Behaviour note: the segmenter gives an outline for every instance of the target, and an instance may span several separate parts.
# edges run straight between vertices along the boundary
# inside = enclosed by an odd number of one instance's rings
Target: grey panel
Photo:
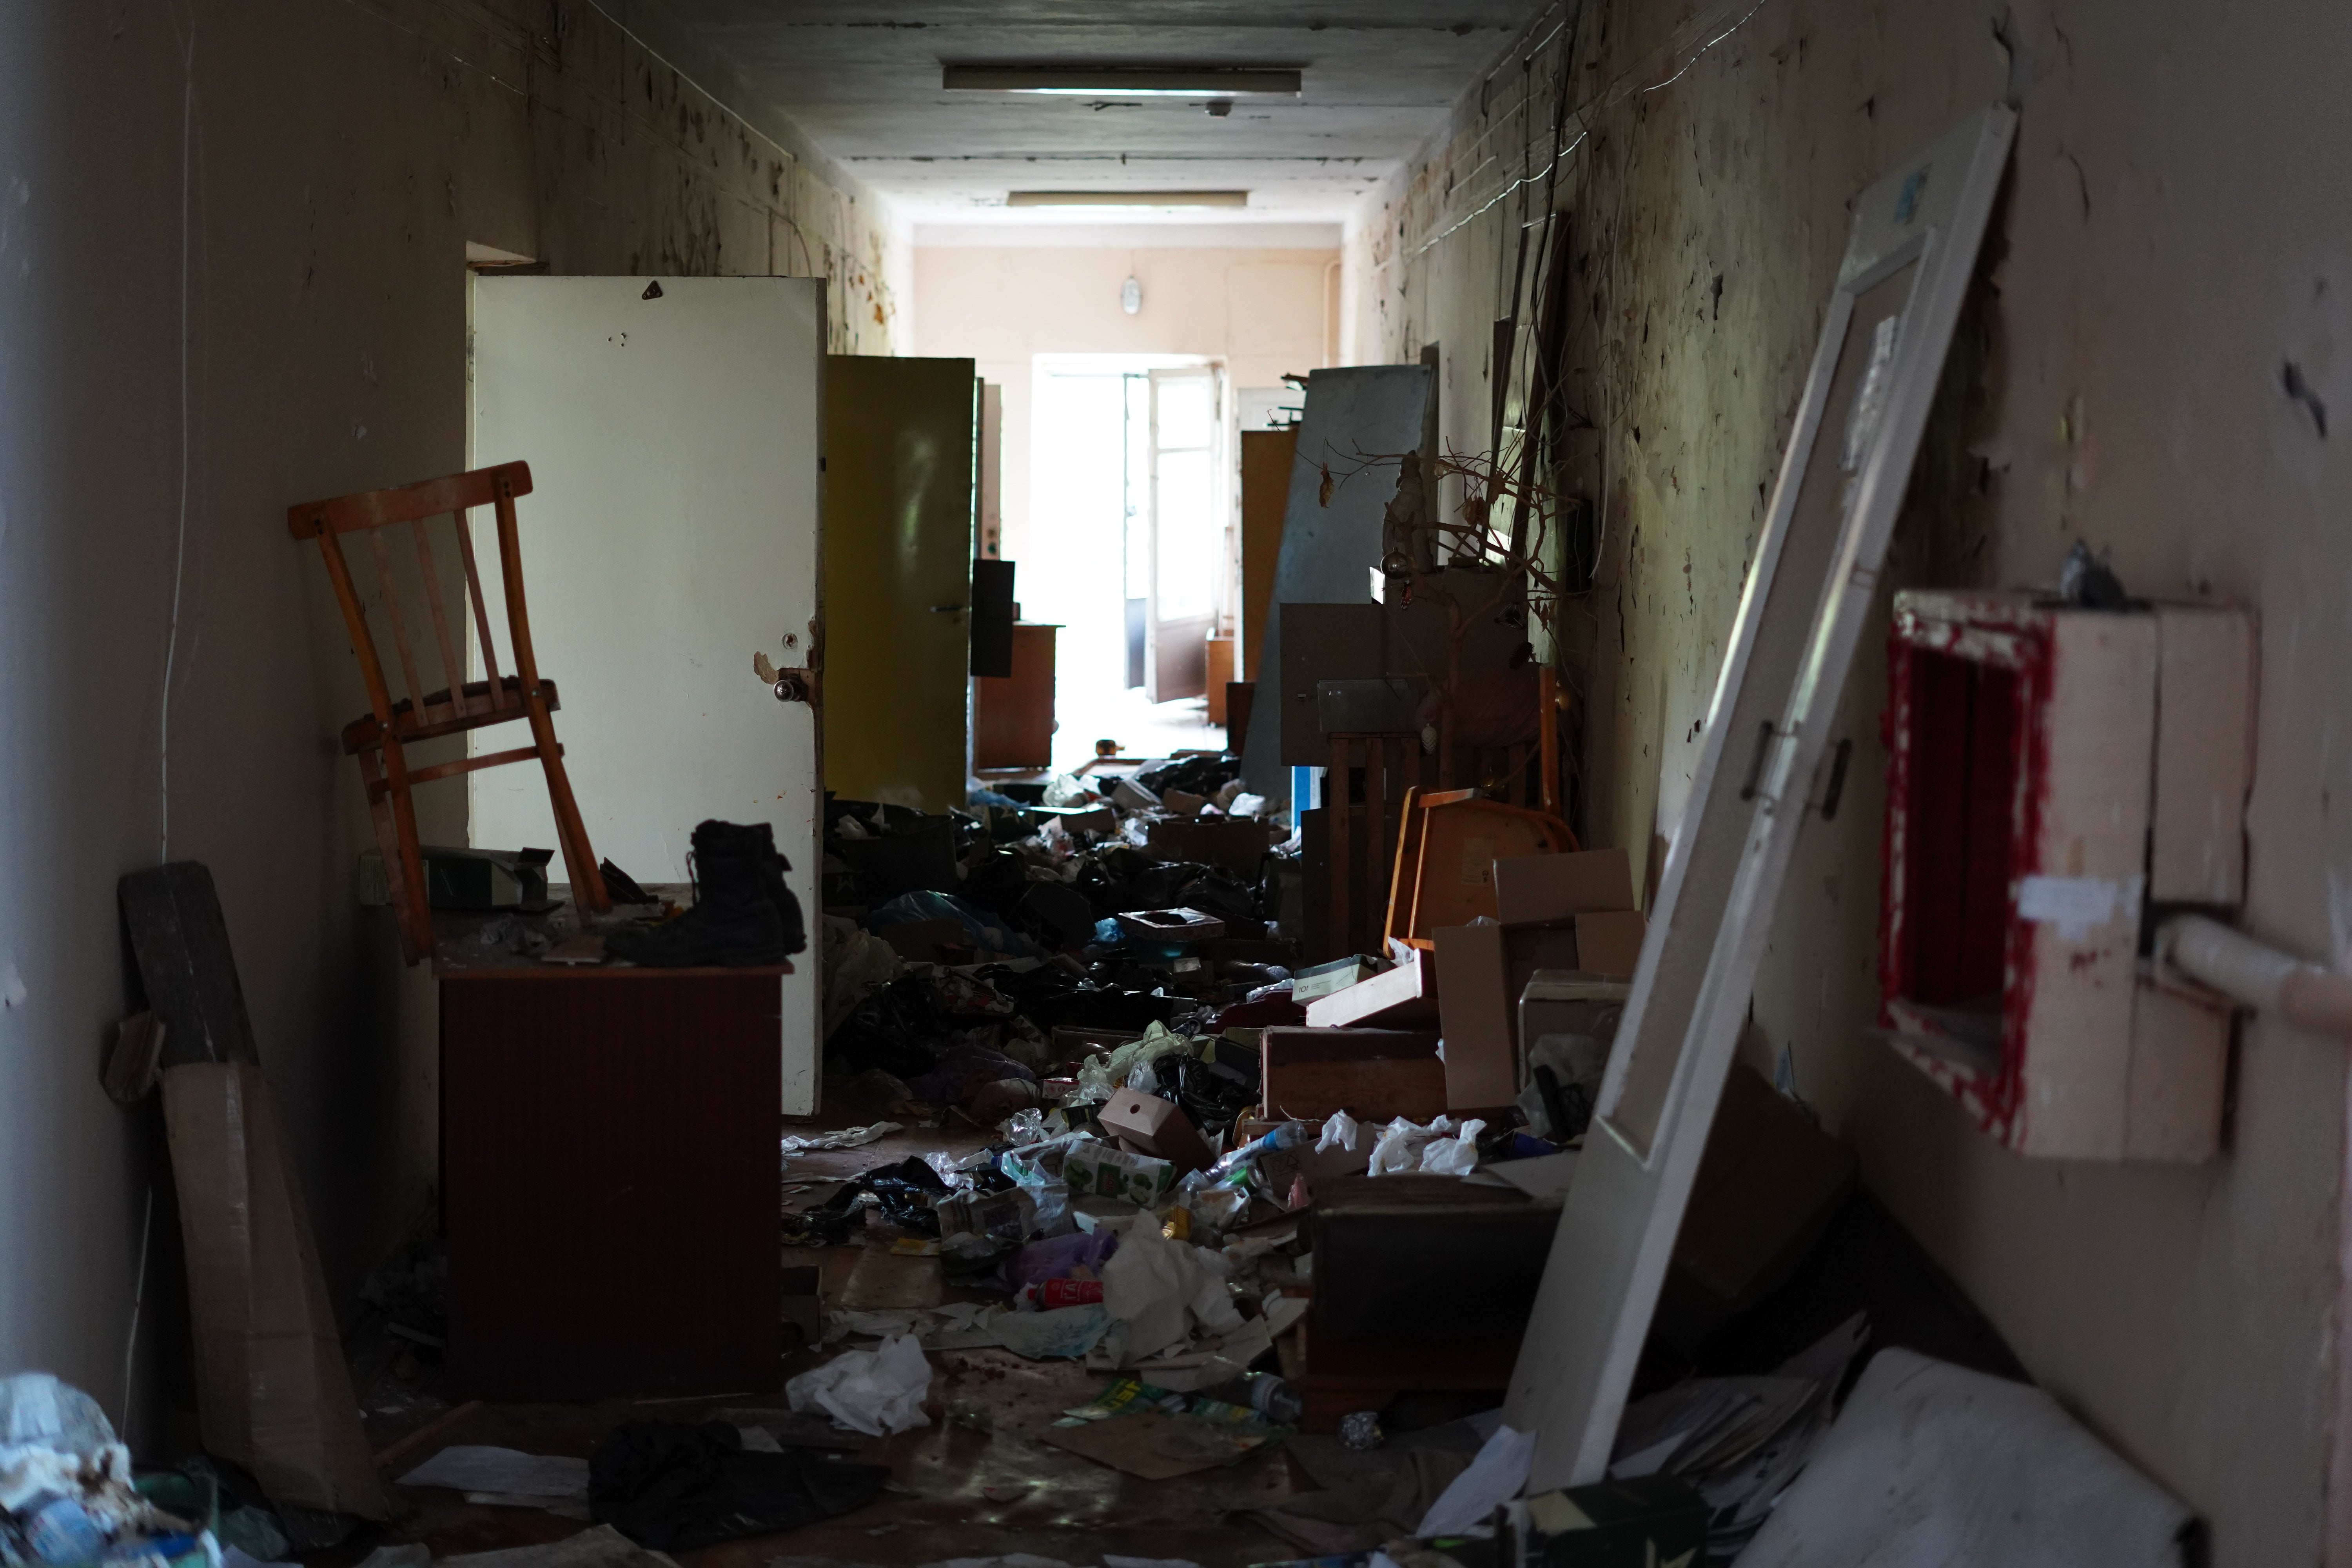
[[[1425,366],[1410,365],[1319,369],[1309,375],[1273,595],[1274,604],[1370,605],[1370,574],[1380,560],[1382,515],[1396,486],[1394,467],[1372,467],[1335,486],[1328,507],[1319,500],[1321,471],[1328,464],[1337,479],[1371,456],[1419,451],[1433,381]],[[1244,757],[1244,775],[1252,790],[1277,802],[1287,802],[1290,785],[1282,755],[1283,716],[1290,708],[1287,681],[1284,701],[1256,703]],[[1281,615],[1271,608],[1263,646],[1263,668],[1287,673],[1280,649]],[[1320,672],[1333,678],[1385,673],[1378,668]],[[1311,733],[1314,688],[1305,687]]]

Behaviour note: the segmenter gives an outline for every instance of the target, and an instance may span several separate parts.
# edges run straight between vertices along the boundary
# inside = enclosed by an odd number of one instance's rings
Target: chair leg
[[[525,693],[525,708],[547,780],[561,847],[565,858],[574,903],[579,909],[607,912],[612,905],[564,767],[551,717],[536,687]]]
[[[424,872],[404,755],[397,740],[387,737],[380,751],[363,751],[359,755],[385,868],[388,892],[395,915],[404,962],[413,965],[431,956],[435,943],[427,883]]]

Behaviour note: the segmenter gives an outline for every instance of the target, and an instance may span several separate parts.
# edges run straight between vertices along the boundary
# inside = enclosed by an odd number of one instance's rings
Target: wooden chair
[[[433,928],[411,795],[415,784],[534,758],[543,766],[575,903],[601,912],[612,907],[562,760],[550,715],[559,707],[555,685],[539,675],[531,641],[520,561],[515,499],[532,490],[527,463],[514,462],[399,488],[349,495],[289,508],[288,526],[297,539],[317,539],[360,663],[373,710],[342,729],[343,749],[358,757],[406,960],[413,965],[433,952]],[[426,692],[411,644],[384,531],[404,522],[411,532],[444,684]],[[425,521],[449,515],[488,679],[467,681],[463,655],[446,612],[440,572]],[[495,508],[504,603],[516,674],[501,676],[467,516],[469,508]],[[394,702],[368,617],[342,549],[342,534],[366,533],[407,695]],[[532,744],[419,768],[409,766],[405,748],[412,744],[513,721],[529,722]]]

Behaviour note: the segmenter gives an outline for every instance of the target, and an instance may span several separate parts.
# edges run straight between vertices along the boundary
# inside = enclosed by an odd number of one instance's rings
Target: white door
[[[1145,672],[1148,700],[1156,703],[1205,694],[1206,638],[1214,626],[1231,488],[1223,482],[1227,466],[1222,461],[1223,421],[1219,372],[1207,367],[1149,372],[1149,582]]]
[[[819,558],[824,310],[821,279],[480,277],[476,285],[473,371],[473,463],[529,462],[535,490],[519,503],[521,557],[538,665],[560,693],[555,725],[592,846],[642,884],[686,882],[690,831],[704,818],[772,825],[814,938],[817,927],[821,775],[814,710],[780,700],[752,669],[755,652],[782,668],[806,667],[820,637]],[[502,767],[471,774],[471,842],[503,848],[556,844],[546,791],[535,770]],[[813,947],[783,981],[783,1112],[813,1114],[819,1092],[818,963]],[[494,574],[485,579],[495,625],[504,615]]]
[[[1885,550],[2007,156],[2016,115],[1997,106],[1979,112],[1857,198],[1850,240],[1719,679],[1688,804],[1667,857],[1625,1012],[1511,1383],[1504,1420],[1538,1436],[1530,1491],[1601,1479],[1748,1005],[1752,984],[1843,681],[1870,610]]]

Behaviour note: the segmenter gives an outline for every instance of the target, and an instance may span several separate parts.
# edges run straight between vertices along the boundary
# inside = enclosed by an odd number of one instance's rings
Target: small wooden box
[[[2182,605],[2091,611],[2018,594],[1898,594],[1890,650],[1889,786],[1881,934],[1884,1024],[1895,1048],[1960,1100],[1985,1129],[2022,1154],[2073,1159],[2202,1161],[2217,1152],[2231,1019],[2228,1009],[2156,986],[2139,952],[2148,900],[2234,903],[2242,883],[2242,805],[2251,777],[2252,625],[2242,611]]]

